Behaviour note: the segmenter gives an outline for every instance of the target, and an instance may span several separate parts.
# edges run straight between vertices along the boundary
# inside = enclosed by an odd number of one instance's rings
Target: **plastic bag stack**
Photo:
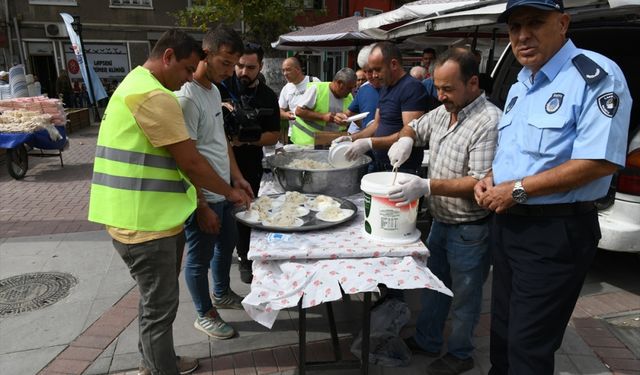
[[[28,97],[28,91],[26,79],[24,66],[21,64],[14,66],[9,70],[9,83],[11,87],[11,94],[13,98]]]

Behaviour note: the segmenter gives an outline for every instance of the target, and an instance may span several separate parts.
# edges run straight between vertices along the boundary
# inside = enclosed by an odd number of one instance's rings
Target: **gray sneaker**
[[[205,333],[209,336],[218,339],[227,339],[233,337],[235,334],[235,329],[225,322],[215,310],[211,310],[203,317],[198,317],[194,323],[194,327],[199,330]]]
[[[231,309],[242,310],[244,309],[241,303],[243,297],[238,295],[229,288],[226,294],[220,297],[214,296],[216,295],[212,293],[213,306],[219,309]]]

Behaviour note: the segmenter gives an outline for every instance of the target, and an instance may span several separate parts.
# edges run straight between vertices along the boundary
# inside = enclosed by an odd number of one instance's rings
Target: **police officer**
[[[498,19],[507,22],[512,51],[523,67],[508,95],[503,117],[498,126],[499,138],[491,175],[475,184],[474,193],[479,204],[496,212],[493,219],[490,238],[494,261],[490,357],[492,365],[490,374],[546,375],[554,373],[554,353],[559,347],[589,266],[594,256],[600,236],[597,213],[593,201],[606,194],[613,173],[624,164],[629,121],[632,101],[625,79],[619,67],[611,60],[597,53],[577,48],[566,36],[570,18],[564,11],[562,0],[508,0],[506,10]]]

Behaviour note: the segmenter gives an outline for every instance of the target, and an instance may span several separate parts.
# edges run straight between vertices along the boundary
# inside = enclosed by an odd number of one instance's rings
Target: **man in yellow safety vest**
[[[351,93],[355,86],[357,81],[356,73],[351,68],[343,68],[336,73],[332,82],[309,83],[304,95],[295,111],[296,118],[291,133],[291,139],[294,144],[303,145],[314,145],[314,133],[321,131],[345,131],[348,124],[344,123],[347,118],[345,113],[353,99]]]
[[[160,37],[143,66],[139,66],[129,73],[114,92],[105,111],[98,136],[89,208],[89,221],[105,224],[116,250],[127,265],[140,290],[139,321],[139,349],[142,356],[141,373],[184,374],[194,371],[198,364],[197,360],[185,357],[176,357],[173,344],[172,329],[178,306],[178,277],[185,240],[183,230],[184,221],[196,208],[197,197],[194,184],[225,196],[230,201],[248,206],[250,199],[244,191],[230,187],[214,171],[208,162],[197,150],[187,131],[180,105],[173,91],[192,79],[197,66],[204,55],[201,45],[186,33],[178,30],[169,30]]]

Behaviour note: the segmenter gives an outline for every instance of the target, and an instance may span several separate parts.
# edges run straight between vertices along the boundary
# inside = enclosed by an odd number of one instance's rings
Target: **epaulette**
[[[588,85],[591,85],[597,83],[608,75],[608,73],[594,61],[588,57],[583,54],[579,54],[572,59],[573,64],[579,72],[582,77]]]

